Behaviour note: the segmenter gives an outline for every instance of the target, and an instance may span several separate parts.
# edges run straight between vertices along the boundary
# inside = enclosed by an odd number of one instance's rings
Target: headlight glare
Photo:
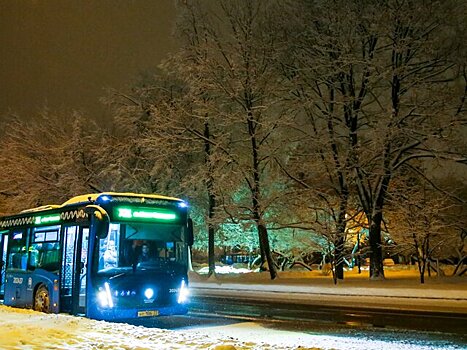
[[[147,288],[144,292],[144,297],[145,295],[146,299],[151,299],[154,295],[154,290],[151,288]]]
[[[111,293],[110,286],[108,282],[104,282],[104,288],[100,287],[98,292],[97,293],[97,298],[99,302],[99,304],[103,307],[108,307],[113,308],[114,305]]]
[[[189,290],[186,284],[185,280],[182,280],[179,292],[178,301],[179,304],[184,303],[188,301],[189,291]]]

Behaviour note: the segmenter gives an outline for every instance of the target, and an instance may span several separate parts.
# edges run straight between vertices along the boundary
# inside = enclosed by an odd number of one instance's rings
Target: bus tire
[[[46,286],[44,285],[40,285],[35,294],[34,299],[34,310],[37,311],[46,313],[50,313],[50,295],[48,290]]]

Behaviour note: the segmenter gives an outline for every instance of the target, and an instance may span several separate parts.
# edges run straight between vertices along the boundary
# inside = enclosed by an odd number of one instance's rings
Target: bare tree
[[[25,120],[15,116],[5,124],[5,134],[0,141],[0,160],[3,165],[3,174],[0,180],[0,191],[4,196],[10,212],[31,207],[48,204],[60,204],[72,196],[84,193],[95,192],[101,189],[102,174],[98,165],[102,153],[99,147],[102,141],[97,125],[76,112],[65,115],[44,110],[40,115],[33,119]]]
[[[116,106],[117,118],[126,131],[120,146],[125,155],[117,173],[135,173],[137,178],[144,180],[143,184],[130,179],[128,183],[140,186],[149,183],[151,191],[169,190],[191,198],[197,209],[194,216],[201,225],[207,224],[208,232],[208,255],[209,275],[215,274],[214,245],[216,222],[215,215],[217,204],[215,184],[216,178],[216,169],[219,159],[215,145],[217,137],[222,134],[212,121],[216,117],[215,110],[212,106],[214,98],[206,91],[200,88],[197,82],[203,78],[207,56],[205,44],[205,36],[206,30],[202,12],[187,3],[182,5],[183,13],[178,24],[178,31],[183,42],[181,50],[161,64],[159,71],[142,84],[125,93],[114,93],[109,102]]]
[[[272,174],[271,159],[279,147],[277,136],[282,115],[277,103],[278,98],[276,89],[278,85],[272,59],[276,51],[275,37],[269,33],[271,23],[269,10],[273,8],[273,3],[242,1],[223,1],[216,4],[205,2],[187,2],[186,7],[191,13],[191,22],[202,21],[204,39],[198,42],[198,48],[203,52],[207,52],[192,78],[190,83],[215,101],[207,114],[214,119],[217,128],[222,128],[224,135],[218,139],[203,137],[216,150],[218,155],[223,154],[225,173],[215,183],[220,184],[218,197],[227,213],[234,221],[245,222],[252,220],[255,224],[258,232],[260,249],[263,263],[267,264],[272,278],[276,277],[275,267],[271,254],[265,215],[275,194],[271,195],[264,189]]]
[[[370,277],[383,278],[381,231],[385,201],[390,189],[391,181],[397,176],[401,166],[419,158],[454,158],[461,162],[465,158],[448,151],[452,141],[444,137],[464,121],[465,81],[459,80],[461,71],[456,66],[456,55],[463,43],[451,36],[450,18],[462,7],[457,1],[425,4],[417,1],[391,1],[382,3],[375,1],[352,2],[342,1],[332,2],[318,1],[301,7],[297,18],[307,18],[308,27],[302,37],[306,40],[296,47],[296,74],[291,76],[291,81],[299,83],[302,103],[305,110],[311,106],[311,112],[321,123],[310,123],[324,129],[329,128],[327,121],[333,122],[336,139],[343,142],[326,142],[326,153],[337,155],[340,162],[330,168],[335,179],[342,179],[337,191],[341,198],[341,204],[347,203],[342,196],[352,188],[356,190],[360,204],[368,219],[370,251]]]
[[[392,196],[388,196],[388,203],[392,211],[390,227],[391,238],[397,243],[394,253],[408,255],[417,262],[421,283],[425,283],[425,273],[430,274],[430,269],[435,270],[439,276],[444,274],[439,265],[433,263],[444,257],[447,247],[453,250],[451,243],[455,240],[456,234],[453,223],[448,220],[449,212],[453,210],[453,205],[445,195],[413,178],[409,179],[403,185],[397,186],[399,191],[393,191]]]

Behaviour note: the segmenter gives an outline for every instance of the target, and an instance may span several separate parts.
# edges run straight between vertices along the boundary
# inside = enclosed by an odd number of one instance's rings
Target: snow
[[[7,349],[139,349],[214,349],[218,350],[227,349],[290,349],[292,344],[291,337],[298,348],[299,344],[311,343],[313,337],[297,336],[292,332],[267,330],[259,325],[250,322],[229,326],[212,327],[206,330],[192,329],[177,331],[143,327],[126,324],[92,320],[84,318],[61,314],[57,315],[44,314],[33,311],[13,308],[1,305],[0,310],[0,324],[2,328],[0,339],[0,349]],[[268,341],[258,341],[259,336]]]
[[[375,337],[363,337],[350,334],[326,334],[315,332],[299,332],[280,329],[271,323],[243,321],[228,325],[224,324],[203,325],[173,329],[150,328],[123,323],[114,323],[61,314],[57,315],[40,313],[30,310],[18,309],[0,305],[0,349],[7,349],[165,349],[199,349],[222,350],[259,349],[335,349],[349,350],[364,348],[368,350],[377,349],[458,349],[463,347],[447,342],[431,343],[412,341],[408,339],[383,339]],[[279,281],[268,281],[264,274],[223,275],[208,279],[204,276],[192,275],[194,290],[218,291],[223,290],[231,293],[232,289],[239,290],[241,294],[257,292],[262,296],[279,294],[281,298],[285,297],[292,298],[300,296],[316,294],[357,299],[364,295],[371,295],[375,298],[394,298],[396,304],[407,298],[412,304],[421,299],[420,307],[433,302],[433,298],[454,310],[466,312],[467,308],[467,286],[465,278],[429,279],[429,284],[422,286],[416,283],[416,275],[412,272],[399,271],[386,281],[369,281],[366,276],[351,276],[336,286],[332,285],[329,276],[320,277],[312,273],[301,272],[280,274]],[[290,293],[290,286],[294,286],[294,292]]]
[[[254,322],[243,322],[232,325],[203,328],[176,330],[169,330],[154,328],[149,328],[121,323],[112,323],[61,314],[57,315],[43,314],[29,310],[17,309],[0,305],[0,323],[2,330],[0,337],[0,349],[123,349],[127,350],[160,349],[198,349],[221,350],[260,349],[268,350],[279,349],[332,349],[355,350],[364,348],[368,350],[385,349],[414,349],[420,350],[437,349],[441,350],[458,349],[455,345],[443,344],[437,346],[433,344],[424,345],[402,340],[396,341],[391,341],[342,335],[328,335],[299,333],[274,329]]]
[[[245,268],[236,268],[232,266],[228,265],[224,265],[226,266],[216,266],[215,270],[217,275],[218,274],[231,274],[248,273],[252,273],[252,270]],[[207,274],[209,271],[209,267],[203,267],[198,270],[197,271],[198,274]]]

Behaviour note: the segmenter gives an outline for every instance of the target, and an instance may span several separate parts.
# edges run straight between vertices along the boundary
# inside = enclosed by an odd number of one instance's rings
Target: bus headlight
[[[188,301],[189,291],[188,287],[187,286],[185,280],[182,280],[179,292],[178,299],[178,303],[184,303]]]
[[[145,295],[146,299],[151,299],[154,295],[154,290],[151,288],[147,288],[144,292],[144,297]]]
[[[108,307],[113,308],[114,305],[113,302],[111,294],[110,287],[108,282],[104,282],[104,288],[100,287],[97,296],[99,302],[102,307]]]

